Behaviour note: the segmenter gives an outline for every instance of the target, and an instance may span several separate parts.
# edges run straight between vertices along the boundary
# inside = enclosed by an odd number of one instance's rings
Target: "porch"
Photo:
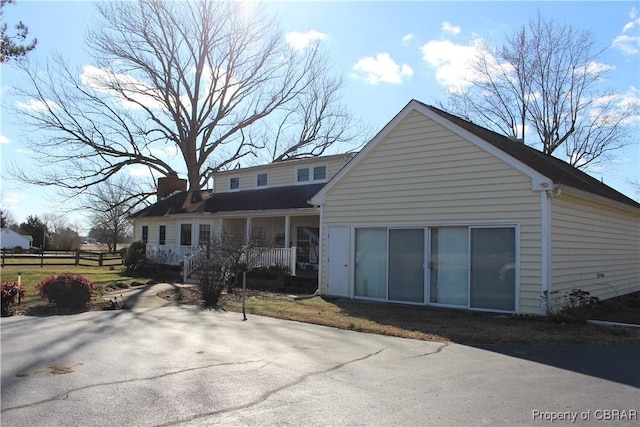
[[[174,226],[160,225],[160,230],[157,237],[153,234],[154,230],[144,226],[142,236],[147,243],[146,254],[149,259],[162,264],[177,266],[183,264],[185,260],[194,256],[204,248],[214,236],[229,236],[233,240],[251,242],[252,254],[247,254],[253,267],[276,265],[282,265],[288,268],[291,275],[295,275],[301,270],[306,272],[317,271],[319,256],[319,219],[317,215],[295,215],[269,216],[263,215],[250,217],[231,216],[211,218],[206,220],[199,219],[177,221]],[[150,243],[156,239],[158,244]]]

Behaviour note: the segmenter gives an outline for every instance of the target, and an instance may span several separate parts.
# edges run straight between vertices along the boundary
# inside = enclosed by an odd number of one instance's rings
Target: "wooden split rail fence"
[[[96,266],[100,267],[105,266],[114,266],[123,264],[123,259],[119,253],[110,253],[106,251],[88,251],[84,250],[60,251],[40,251],[40,253],[21,253],[10,250],[3,249],[1,255],[1,266],[38,266],[43,267],[44,265],[51,266],[86,266],[91,267]]]

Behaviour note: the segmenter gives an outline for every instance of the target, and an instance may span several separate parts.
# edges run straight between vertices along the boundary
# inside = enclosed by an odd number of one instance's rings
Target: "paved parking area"
[[[208,425],[421,425],[636,425],[640,399],[639,346],[469,347],[378,336],[256,316],[244,322],[239,314],[186,307],[162,306],[158,308],[93,312],[67,316],[2,318],[1,323],[1,422],[3,426]],[[604,419],[612,414],[615,409],[617,419]]]

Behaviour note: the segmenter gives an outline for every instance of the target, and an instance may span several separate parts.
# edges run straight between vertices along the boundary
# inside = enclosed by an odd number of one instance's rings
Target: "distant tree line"
[[[24,222],[18,224],[6,210],[0,210],[0,222],[2,228],[8,228],[23,235],[30,235],[33,239],[32,246],[36,248],[43,248],[47,250],[73,250],[81,247],[83,240],[77,231],[78,227],[68,222],[64,217],[56,218],[52,215],[46,214],[41,218],[36,215],[29,215]],[[130,227],[123,225],[114,236],[113,230],[104,224],[93,224],[87,237],[93,241],[106,243],[109,251],[114,253],[117,244],[129,243],[132,238]]]

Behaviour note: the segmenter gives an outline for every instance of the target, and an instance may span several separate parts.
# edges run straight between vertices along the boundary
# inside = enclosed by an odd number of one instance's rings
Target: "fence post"
[[[1,260],[0,264],[3,268],[4,267],[5,261],[5,254],[6,252],[4,248],[1,251]]]
[[[103,252],[100,252],[99,255],[99,267],[102,267],[103,265]]]
[[[80,256],[80,249],[76,249],[75,260],[75,265],[76,267],[79,266]]]
[[[44,260],[44,254],[45,248],[44,250],[44,245],[43,245],[41,253],[41,268],[43,268]]]

